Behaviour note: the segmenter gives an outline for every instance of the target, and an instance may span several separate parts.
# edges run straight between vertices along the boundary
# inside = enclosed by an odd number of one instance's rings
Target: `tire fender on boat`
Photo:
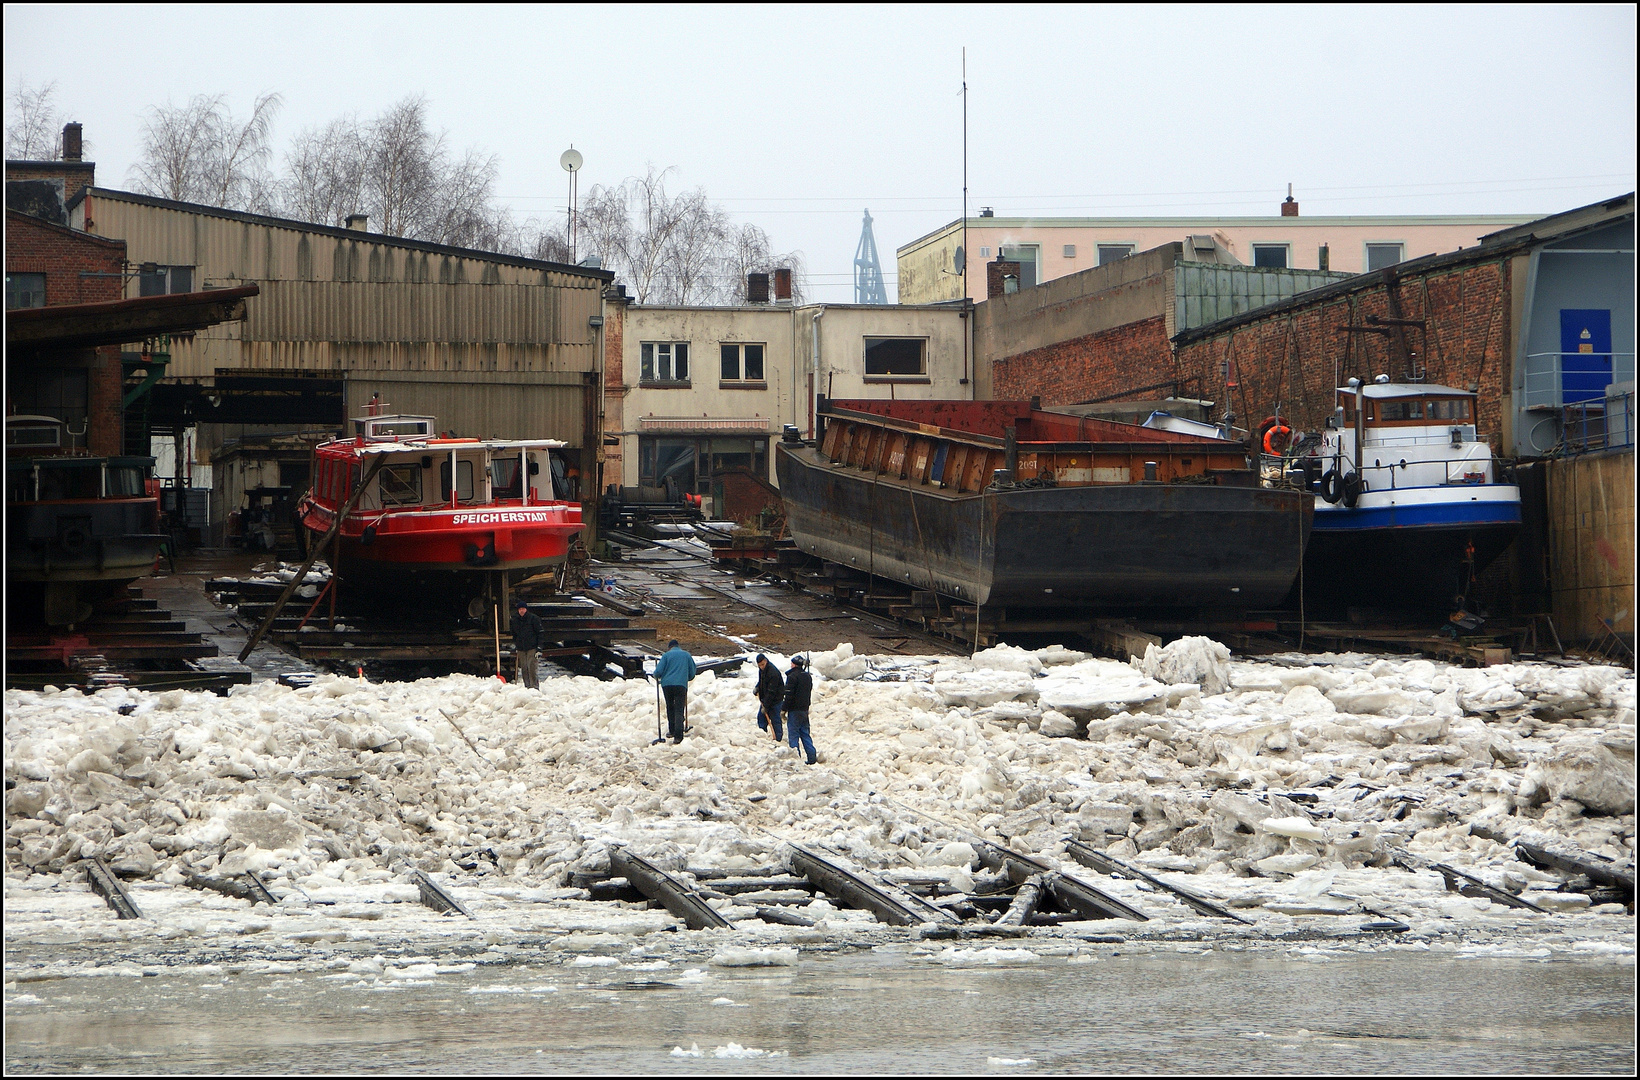
[[[1338,503],[1343,494],[1342,489],[1343,485],[1339,472],[1335,469],[1328,469],[1321,479],[1321,493],[1324,500],[1330,504]]]
[[[360,541],[361,545],[369,545],[373,543],[376,538],[377,532],[376,526],[374,524],[365,526],[361,533]]]
[[[1357,472],[1351,471],[1344,475],[1341,483],[1343,504],[1347,507],[1355,507],[1363,488],[1361,480]]]

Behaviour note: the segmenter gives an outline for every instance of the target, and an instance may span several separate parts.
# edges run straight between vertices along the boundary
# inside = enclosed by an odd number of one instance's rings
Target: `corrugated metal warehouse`
[[[262,290],[244,322],[171,341],[167,375],[156,397],[155,435],[197,425],[196,476],[224,440],[263,431],[323,425],[337,429],[375,395],[393,410],[433,415],[441,429],[472,436],[561,438],[579,453],[579,473],[593,480],[597,474],[604,291],[614,276],[607,271],[458,248],[369,232],[360,217],[355,228],[336,228],[92,187],[69,202],[70,224],[95,235],[125,240],[134,273],[127,282],[128,295],[152,295],[257,283]],[[596,499],[596,484],[586,483],[583,498]]]

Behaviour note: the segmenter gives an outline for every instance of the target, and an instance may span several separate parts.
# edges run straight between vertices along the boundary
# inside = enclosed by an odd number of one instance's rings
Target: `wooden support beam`
[[[1252,926],[1252,921],[1214,902],[1123,862],[1078,841],[1070,840],[1067,844],[1067,854],[1077,862],[1101,873],[1144,881],[1176,896],[1187,905],[1198,912],[1211,916],[1229,919]]]
[[[102,897],[120,919],[139,919],[143,916],[118,880],[100,857],[94,856],[87,860],[87,881],[93,892]]]
[[[1402,851],[1393,857],[1395,864],[1412,871],[1425,868],[1434,870],[1442,875],[1448,891],[1481,896],[1493,902],[1512,907],[1548,914],[1547,910],[1531,902],[1500,889],[1471,874],[1442,863],[1427,862]]]
[[[1008,909],[998,921],[997,925],[1026,927],[1035,913],[1039,900],[1042,895],[1047,875],[1037,874],[1028,878],[1019,887]]]
[[[1632,873],[1625,873],[1611,864],[1602,862],[1594,856],[1579,852],[1575,855],[1558,852],[1532,844],[1516,841],[1517,859],[1537,867],[1587,876],[1590,880],[1625,892],[1632,905],[1635,893],[1635,880]]]
[[[477,919],[468,909],[424,873],[418,869],[411,872],[417,885],[419,900],[423,905],[441,913],[459,913],[470,919]]]
[[[1091,885],[1055,871],[1045,863],[981,839],[977,844],[979,857],[990,869],[1005,871],[1012,881],[1022,884],[1035,874],[1047,874],[1046,885],[1049,892],[1060,905],[1089,919],[1108,918],[1124,918],[1136,921],[1148,921],[1148,916]]]
[[[803,848],[792,844],[790,860],[793,871],[806,877],[820,890],[850,906],[870,911],[880,922],[900,926],[916,925],[927,920],[921,912],[914,910],[863,878]]]
[[[609,854],[611,869],[625,876],[630,884],[650,899],[658,902],[692,930],[729,927],[729,923],[700,896],[697,890],[668,874],[648,861],[622,847],[612,847]]]

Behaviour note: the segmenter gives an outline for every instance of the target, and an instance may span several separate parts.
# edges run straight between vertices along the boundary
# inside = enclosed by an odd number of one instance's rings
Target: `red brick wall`
[[[7,273],[45,273],[47,306],[121,300],[126,243],[89,236],[8,210],[5,260]],[[49,361],[68,367],[88,367],[88,425],[85,444],[94,455],[117,455],[123,452],[122,372],[118,345],[95,349],[68,350]],[[114,276],[82,276],[83,272]]]
[[[66,207],[83,188],[94,186],[95,165],[91,162],[33,162],[9,161],[5,164],[5,180],[33,180],[60,179],[64,182],[63,202]]]
[[[1177,349],[1179,378],[1199,380],[1201,396],[1217,401],[1216,412],[1228,402],[1243,427],[1254,427],[1277,408],[1300,429],[1317,430],[1334,407],[1334,388],[1353,376],[1369,381],[1381,373],[1401,380],[1408,374],[1394,338],[1375,334],[1341,334],[1338,326],[1367,324],[1368,315],[1427,320],[1427,336],[1417,328],[1406,328],[1405,341],[1426,371],[1425,381],[1478,391],[1478,433],[1497,451],[1501,445],[1504,358],[1509,350],[1511,289],[1506,259],[1398,279],[1392,286],[1398,312],[1389,288],[1382,285],[1293,312],[1275,314]],[[1238,386],[1227,388],[1226,368]]]
[[[1044,406],[1083,402],[1175,379],[1175,367],[1163,316],[1157,316],[1013,356],[993,362],[993,397],[1000,400],[1026,399],[1039,395]]]
[[[7,273],[45,273],[48,306],[122,299],[124,290],[122,274],[126,251],[126,243],[88,236],[14,211],[8,211],[5,263]],[[82,272],[117,275],[113,277],[83,276]]]

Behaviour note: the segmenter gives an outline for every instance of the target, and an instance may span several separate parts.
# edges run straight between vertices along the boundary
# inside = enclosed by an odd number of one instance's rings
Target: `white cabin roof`
[[[1448,397],[1459,396],[1472,398],[1476,396],[1475,392],[1443,385],[1435,384],[1369,383],[1363,387],[1365,397],[1375,399],[1399,398],[1433,396],[1438,397]],[[1354,388],[1345,386],[1336,388],[1339,393],[1354,395]]]

